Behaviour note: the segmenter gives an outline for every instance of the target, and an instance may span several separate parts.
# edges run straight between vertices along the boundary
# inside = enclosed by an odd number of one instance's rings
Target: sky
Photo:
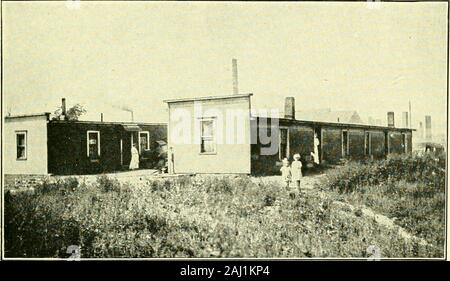
[[[412,106],[413,128],[428,114],[432,116],[434,133],[445,133],[447,107],[447,3],[378,3],[376,7],[365,2],[327,3],[270,3],[216,2],[212,3],[82,2],[78,7],[64,2],[3,2],[3,110],[14,115],[41,112],[54,112],[65,96],[68,107],[78,102],[88,110],[81,120],[99,120],[102,111],[105,121],[130,121],[130,113],[119,108],[126,107],[133,108],[135,121],[150,122],[167,122],[167,106],[162,100],[173,98],[232,94],[231,59],[238,59],[239,93],[253,93],[252,107],[265,109],[278,108],[283,109],[284,97],[295,96],[297,109],[330,108],[334,110],[356,110],[365,121],[369,115],[386,123],[386,111],[395,111],[396,126],[401,126],[401,113],[408,110],[408,100]]]

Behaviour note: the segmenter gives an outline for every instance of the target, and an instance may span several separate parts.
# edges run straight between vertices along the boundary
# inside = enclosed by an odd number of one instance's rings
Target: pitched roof
[[[196,97],[184,98],[174,99],[164,100],[163,102],[167,103],[184,102],[196,101],[203,100],[209,100],[228,99],[232,99],[236,98],[249,97],[253,95],[252,93],[247,93],[249,94],[240,94],[230,95],[216,96]]]
[[[356,111],[348,110],[333,111],[330,109],[320,109],[316,110],[306,110],[296,111],[296,119],[300,120],[315,121],[326,122],[341,123],[360,124],[364,124],[364,123],[359,115]]]

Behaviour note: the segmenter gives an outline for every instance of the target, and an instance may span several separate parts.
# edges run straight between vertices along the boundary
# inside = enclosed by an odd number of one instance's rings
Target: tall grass
[[[422,156],[416,155],[394,155],[385,160],[363,163],[351,163],[328,174],[321,186],[325,190],[331,190],[337,192],[334,196],[353,205],[364,205],[393,219],[396,224],[404,228],[412,234],[424,239],[434,247],[435,256],[443,256],[445,235],[445,154],[427,154]]]
[[[82,257],[367,257],[367,248],[372,245],[380,246],[383,257],[437,256],[431,250],[416,243],[407,243],[396,233],[352,213],[338,208],[332,208],[332,200],[321,193],[312,192],[302,196],[291,197],[278,183],[263,183],[244,176],[214,177],[183,177],[172,179],[150,180],[142,185],[125,185],[102,175],[95,184],[86,185],[72,179],[51,185],[45,184],[32,193],[5,194],[5,256],[10,257],[68,257],[66,250],[69,245],[80,245]]]

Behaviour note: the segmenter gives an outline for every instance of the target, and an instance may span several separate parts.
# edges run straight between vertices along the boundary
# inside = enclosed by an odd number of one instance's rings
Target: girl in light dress
[[[286,158],[282,159],[283,165],[280,170],[282,177],[283,182],[286,189],[289,190],[289,186],[291,179],[291,169],[289,165],[289,160]]]
[[[300,187],[301,187],[302,171],[302,164],[300,160],[301,158],[300,154],[294,154],[293,159],[294,157],[294,160],[291,165],[291,171],[292,181],[300,193],[301,190]]]

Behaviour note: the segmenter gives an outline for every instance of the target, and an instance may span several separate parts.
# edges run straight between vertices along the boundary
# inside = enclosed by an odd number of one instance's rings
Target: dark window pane
[[[202,139],[201,148],[201,152],[214,152],[214,142],[212,140],[208,139]]]
[[[25,147],[21,146],[18,146],[17,149],[17,158],[25,158]]]
[[[147,139],[147,134],[141,134],[140,137],[140,150],[142,151],[147,149],[148,148]]]
[[[25,145],[25,135],[23,134],[17,134],[17,145],[19,146],[21,146]]]
[[[286,129],[280,129],[280,145],[279,149],[280,149],[279,153],[280,159],[283,159],[284,157],[288,157],[287,152],[288,134],[288,130]]]
[[[202,121],[201,123],[202,125],[202,129],[201,127],[202,132],[202,136],[213,136],[213,121]]]

